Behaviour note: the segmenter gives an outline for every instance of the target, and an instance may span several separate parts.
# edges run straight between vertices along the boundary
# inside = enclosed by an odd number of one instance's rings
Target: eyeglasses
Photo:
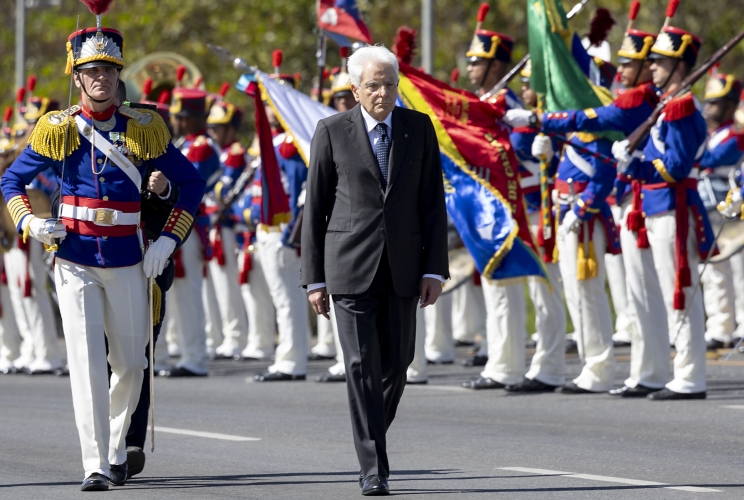
[[[379,93],[384,86],[387,93],[391,93],[397,89],[399,83],[398,81],[381,83],[373,81],[371,81],[364,84],[363,87],[365,90],[371,94]]]

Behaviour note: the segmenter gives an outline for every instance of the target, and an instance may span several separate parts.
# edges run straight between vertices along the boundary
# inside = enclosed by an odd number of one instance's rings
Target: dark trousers
[[[144,448],[147,435],[148,418],[150,406],[150,392],[149,388],[150,374],[149,366],[144,372],[144,376],[139,399],[136,409],[132,415],[130,425],[126,437],[126,447],[134,446]],[[172,258],[170,262],[161,275],[156,278],[155,281],[162,292],[161,296],[160,321],[153,327],[154,337],[154,341],[156,344],[162,326],[166,308],[166,292],[172,284],[175,272],[175,267]],[[149,342],[145,352],[149,363],[151,363],[149,352]]]
[[[333,295],[339,337],[345,360],[347,388],[355,447],[363,476],[376,475],[389,477],[389,468],[386,450],[386,432],[393,420],[406,383],[406,372],[414,357],[417,297],[402,297],[395,294],[392,283],[386,248],[372,284],[365,293],[353,295]]]

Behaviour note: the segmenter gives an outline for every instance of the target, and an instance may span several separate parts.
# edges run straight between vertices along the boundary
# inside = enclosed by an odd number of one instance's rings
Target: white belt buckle
[[[114,218],[116,211],[112,209],[102,208],[98,208],[95,212],[94,224],[101,226],[114,226]]]

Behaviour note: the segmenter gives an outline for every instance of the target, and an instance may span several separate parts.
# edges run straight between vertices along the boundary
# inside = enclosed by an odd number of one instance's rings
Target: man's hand
[[[320,315],[330,320],[329,314],[330,310],[329,296],[325,287],[316,289],[308,294],[308,299],[317,315]]]
[[[535,114],[531,111],[520,109],[513,109],[507,111],[502,119],[506,124],[514,128],[521,127],[525,127],[530,125],[530,119]]]
[[[62,222],[52,218],[48,219],[43,219],[29,214],[24,220],[23,225],[24,235],[26,233],[38,241],[48,246],[54,245],[56,239],[60,242],[66,238],[66,229]]]
[[[420,307],[424,308],[430,305],[433,305],[442,293],[442,282],[435,278],[424,277],[421,281],[421,293],[420,297],[421,303]]]
[[[533,143],[531,148],[531,152],[533,156],[541,160],[546,161],[552,157],[554,153],[552,142],[550,138],[544,135],[539,135],[534,138]]]
[[[626,171],[633,160],[633,156],[628,153],[629,140],[625,140],[619,141],[614,142],[611,150],[613,155],[617,161],[617,172],[621,174]]]
[[[154,193],[158,195],[163,195],[166,191],[168,187],[168,180],[162,172],[158,171],[153,171],[148,179],[147,190]]]
[[[176,248],[176,241],[170,237],[160,236],[146,251],[143,260],[143,269],[147,278],[151,278],[158,277],[163,271],[167,261]]]

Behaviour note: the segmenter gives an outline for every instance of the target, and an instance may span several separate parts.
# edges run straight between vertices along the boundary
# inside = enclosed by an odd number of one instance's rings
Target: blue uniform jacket
[[[30,139],[30,144],[7,171],[0,182],[1,188],[19,232],[22,232],[23,220],[33,214],[26,198],[26,186],[40,173],[51,169],[62,190],[63,203],[69,204],[63,197],[76,197],[74,204],[91,203],[103,207],[112,206],[135,207],[133,211],[139,211],[141,189],[124,172],[96,148],[91,156],[91,144],[85,136],[79,134],[74,124],[70,130],[79,138],[79,144],[66,158],[64,176],[62,180],[63,151],[54,151],[55,140],[64,137],[64,126],[47,121],[59,112],[52,112],[41,119]],[[123,152],[128,154],[142,176],[149,164],[163,172],[180,191],[180,197],[161,236],[173,238],[179,245],[188,231],[204,191],[204,183],[199,174],[180,152],[168,141],[158,146],[159,151],[151,159],[144,161],[130,152],[124,140],[129,131],[129,121],[134,119],[115,110],[113,114],[114,124],[110,131],[101,133]],[[123,236],[104,236],[78,233],[72,228],[81,226],[62,219],[68,228],[67,237],[60,243],[57,255],[61,258],[82,265],[94,267],[123,267],[135,265],[143,259],[138,236],[134,234]],[[153,113],[149,127],[166,127],[157,113],[147,111],[142,113]],[[91,118],[81,113],[81,107],[75,105],[70,111],[75,115],[80,114],[89,126],[92,122]],[[101,229],[101,234],[120,226],[103,227],[91,226],[94,233]],[[120,143],[113,143],[118,136]]]

